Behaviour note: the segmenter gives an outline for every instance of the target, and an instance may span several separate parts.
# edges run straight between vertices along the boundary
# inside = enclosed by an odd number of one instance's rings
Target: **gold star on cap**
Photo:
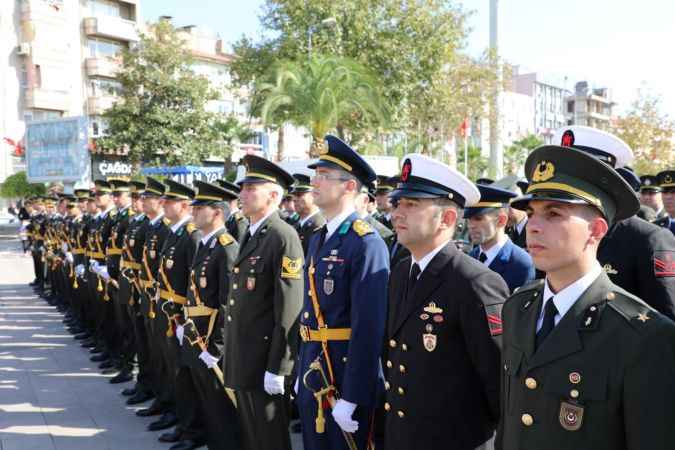
[[[642,321],[644,323],[651,318],[646,314],[639,313],[637,320]]]

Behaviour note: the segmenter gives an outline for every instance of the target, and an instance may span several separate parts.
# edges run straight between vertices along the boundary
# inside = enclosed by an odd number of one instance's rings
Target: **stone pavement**
[[[28,284],[32,279],[33,273],[31,256],[21,254],[19,240],[8,238],[12,230],[3,227],[0,231],[0,450],[141,450],[168,449],[169,445],[157,442],[158,433],[146,432],[145,428],[154,418],[139,418],[133,413],[137,408],[127,407],[119,391],[132,384],[111,385],[90,360],[88,352],[79,346],[62,323],[62,315],[41,299],[37,298]]]
[[[159,443],[156,439],[160,433],[145,432],[145,427],[156,418],[138,418],[134,413],[139,407],[127,407],[119,391],[132,383],[112,385],[108,383],[109,376],[101,375],[95,364],[89,361],[89,353],[78,345],[62,323],[63,315],[34,294],[28,284],[33,278],[32,260],[29,254],[22,254],[20,241],[16,239],[17,232],[15,228],[0,227],[0,450],[141,450],[168,449],[171,445]],[[302,450],[301,436],[292,434],[293,449]]]

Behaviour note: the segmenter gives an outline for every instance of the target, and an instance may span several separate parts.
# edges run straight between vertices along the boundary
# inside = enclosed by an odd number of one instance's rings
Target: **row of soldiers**
[[[293,397],[299,413],[305,449],[430,448],[568,449],[667,448],[667,426],[675,421],[675,388],[672,382],[675,344],[675,236],[660,221],[657,226],[639,217],[638,190],[653,183],[626,170],[632,159],[632,150],[616,136],[586,127],[567,127],[558,131],[553,142],[529,154],[520,195],[484,180],[475,184],[453,169],[421,154],[406,155],[397,179],[378,181],[374,170],[354,149],[336,137],[327,136],[323,152],[311,166],[314,176],[291,175],[273,162],[251,155],[245,157],[246,175],[236,184],[195,182],[194,186],[148,178],[144,184],[121,180],[97,181],[95,191],[81,190],[59,200],[60,215],[34,214],[31,225],[37,289],[50,285],[51,301],[68,313],[68,324],[103,369],[118,373],[110,382],[128,381],[137,362],[136,386],[123,392],[131,405],[154,399],[138,416],[161,416],[149,429],[175,428],[159,437],[177,450],[208,444],[208,448],[289,449],[289,399]],[[663,172],[656,177],[667,206],[675,172]],[[280,208],[289,189],[294,200]]]

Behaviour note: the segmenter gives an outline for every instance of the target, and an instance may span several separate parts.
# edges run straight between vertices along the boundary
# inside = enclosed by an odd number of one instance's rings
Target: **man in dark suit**
[[[675,236],[668,231],[632,215],[622,220],[615,221],[605,235],[598,249],[598,260],[612,282],[642,299],[658,311],[675,321],[675,271],[662,270],[675,256]],[[553,143],[560,143],[564,147],[575,148],[592,155],[614,168],[629,166],[633,159],[633,153],[629,146],[619,138],[607,132],[584,126],[569,126],[557,130],[553,139]]]
[[[609,166],[580,150],[550,145],[535,149],[527,159],[525,171],[532,183],[527,195],[513,202],[512,206],[528,210],[528,246],[537,268],[546,273],[546,278],[522,287],[506,303],[502,314],[504,322],[500,427],[496,441],[496,450],[595,450],[637,449],[664,450],[673,447],[668,437],[675,422],[675,385],[672,381],[675,365],[675,324],[623,289],[611,282],[597,259],[598,248],[611,223],[633,216],[639,207],[638,199],[628,184]]]
[[[311,236],[324,225],[326,222],[318,207],[315,203],[313,189],[310,183],[310,177],[304,174],[293,174],[295,181],[291,189],[291,194],[293,195],[295,208],[299,215],[298,221],[294,225],[298,234],[303,247],[303,251],[305,256],[307,255],[307,250]]]
[[[486,185],[477,184],[482,201],[464,210],[464,218],[468,219],[468,226],[470,238],[475,247],[471,250],[470,255],[500,275],[506,282],[511,292],[535,278],[535,269],[531,258],[527,252],[513,243],[506,234],[505,229],[508,219],[509,200],[515,198],[516,194],[510,191]]]
[[[501,327],[501,309],[509,288],[499,275],[457,249],[452,239],[456,223],[462,216],[462,208],[476,204],[480,198],[479,190],[462,174],[439,162],[417,153],[404,157],[400,182],[391,195],[394,204],[393,219],[400,243],[410,250],[411,256],[400,263],[392,272],[389,285],[389,306],[384,353],[386,386],[385,421],[385,450],[440,449],[472,450],[484,447],[492,437],[499,417],[500,354],[498,344]]]
[[[358,449],[365,449],[371,433],[371,420],[377,397],[383,383],[379,371],[386,306],[386,286],[388,274],[388,254],[386,246],[377,233],[356,213],[354,204],[363,186],[375,182],[375,172],[361,156],[347,144],[336,137],[329,135],[322,153],[317,161],[308,167],[317,171],[312,181],[318,204],[327,220],[326,226],[311,239],[305,273],[306,290],[300,322],[302,342],[298,360],[297,400],[302,424],[304,448],[316,450],[350,449],[344,435],[349,435]],[[332,386],[318,404],[315,394],[325,388],[327,383]],[[325,427],[317,427],[317,421],[325,417]],[[319,370],[326,375],[325,381]]]
[[[243,212],[250,220],[251,225],[240,242],[240,248],[232,270],[229,299],[226,303],[224,327],[225,346],[224,373],[226,386],[235,390],[237,405],[243,437],[243,448],[250,450],[281,450],[290,448],[284,377],[291,375],[293,364],[290,351],[288,334],[301,308],[303,288],[302,272],[303,262],[303,249],[296,231],[279,217],[278,207],[284,192],[294,181],[291,175],[275,164],[257,156],[248,155],[242,160],[248,171],[240,183],[242,187],[240,198]]]

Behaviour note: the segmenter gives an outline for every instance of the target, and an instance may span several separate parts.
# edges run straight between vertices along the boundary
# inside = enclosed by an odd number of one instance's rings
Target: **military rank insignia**
[[[167,259],[165,262],[165,266],[169,269],[171,269],[172,268],[174,263],[173,259]]]
[[[435,350],[437,342],[437,337],[435,334],[429,333],[425,333],[427,334],[423,334],[423,343],[424,347],[428,352],[432,352]]]
[[[282,263],[281,278],[294,279],[300,279],[302,270],[302,258],[295,259],[284,256],[282,259]]]
[[[608,275],[614,275],[618,274],[618,271],[613,268],[611,264],[608,263],[603,266],[603,271]]]
[[[552,162],[545,161],[541,161],[536,167],[534,172],[532,176],[532,182],[541,182],[546,181],[554,177],[555,171],[555,167]]]
[[[365,235],[373,232],[373,230],[371,226],[366,222],[360,219],[354,221],[353,226],[354,231],[360,236],[364,236]]]
[[[234,240],[229,234],[223,233],[225,234],[221,234],[218,238],[219,243],[224,247],[232,243]]]
[[[186,226],[186,229],[189,234],[192,234],[196,229],[196,227],[194,223],[190,222],[188,222]]]
[[[562,401],[560,406],[559,415],[559,420],[562,427],[568,431],[577,431],[582,427],[584,412],[584,407],[577,403],[573,403]]]
[[[654,263],[654,274],[656,278],[663,277],[670,277],[675,276],[675,262],[672,258],[672,251],[655,251],[653,259]]]

